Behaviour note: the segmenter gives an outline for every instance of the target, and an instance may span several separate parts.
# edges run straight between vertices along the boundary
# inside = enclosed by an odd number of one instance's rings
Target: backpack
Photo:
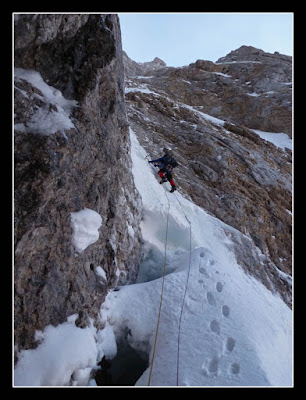
[[[169,163],[173,168],[178,166],[179,165],[177,161],[173,158],[172,157],[169,161]]]
[[[176,160],[168,154],[166,154],[163,158],[165,163],[168,164],[170,164],[173,168],[177,166],[178,166],[178,164]]]

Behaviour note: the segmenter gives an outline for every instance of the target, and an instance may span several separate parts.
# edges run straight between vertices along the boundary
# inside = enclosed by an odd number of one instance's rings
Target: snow
[[[112,328],[107,324],[103,330],[97,330],[93,325],[92,320],[90,326],[82,329],[77,327],[75,324],[78,314],[67,317],[67,321],[55,327],[49,324],[43,331],[37,331],[35,337],[40,343],[36,349],[30,350],[24,350],[19,353],[19,360],[14,371],[14,380],[15,386],[91,386],[96,384],[90,377],[92,371],[98,369],[97,363],[105,356],[106,359],[113,358],[117,352],[116,340]]]
[[[102,224],[102,219],[100,215],[96,211],[86,208],[77,212],[71,212],[72,241],[76,251],[80,253],[86,249],[90,245],[96,242],[99,238],[99,229]]]
[[[134,92],[139,92],[147,94],[152,94],[156,96],[160,96],[161,95],[149,89],[148,88],[146,84],[140,84],[140,86],[136,87],[125,88],[125,93],[129,93],[131,92],[136,93]]]
[[[272,143],[277,147],[282,148],[280,149],[285,150],[285,148],[292,150],[292,139],[285,133],[280,133],[266,132],[258,130],[253,130],[254,132],[258,134],[261,138]]]
[[[243,64],[262,64],[262,62],[256,61],[229,61],[227,62],[219,62],[215,63],[216,65],[231,64],[240,64],[238,63]]]
[[[155,77],[153,76],[135,76],[135,79],[152,79]]]
[[[135,234],[134,230],[132,226],[127,224],[127,226],[129,237],[130,235],[133,239],[135,235]]]
[[[214,74],[228,78],[229,78],[233,77],[230,75],[218,72],[213,72]]]
[[[102,267],[101,266],[97,266],[95,269],[97,275],[105,281],[107,280],[106,273]]]
[[[26,133],[33,133],[45,135],[49,135],[59,131],[67,138],[65,131],[74,128],[74,125],[70,118],[73,108],[77,106],[77,102],[74,100],[69,100],[65,99],[59,90],[49,85],[44,81],[39,72],[32,70],[28,70],[20,68],[14,68],[15,81],[25,80],[42,93],[42,96],[34,92],[34,96],[43,102],[43,106],[37,108],[30,120],[26,125],[22,124],[15,124],[15,130]],[[26,93],[20,89],[16,88],[27,97],[28,97]]]
[[[41,343],[35,350],[25,350],[21,352],[19,360],[14,372],[15,385],[22,386],[64,386],[69,385],[71,376],[74,382],[78,381],[82,384],[88,381],[88,373],[96,366],[97,348],[91,326],[84,329],[77,328],[74,324],[74,319],[70,318],[70,322],[66,322],[56,327],[50,325],[37,335]]]
[[[225,121],[202,112],[189,105],[181,103],[179,103],[180,105],[181,106],[186,108],[194,112],[203,118],[209,121],[218,125],[219,125],[223,126]]]
[[[115,357],[117,353],[117,348],[116,339],[114,335],[113,329],[108,325],[103,329],[98,331],[96,337],[97,337],[97,341],[100,345],[98,357],[99,361],[104,355],[106,359],[111,359]]]
[[[146,152],[140,145],[134,132],[130,129],[132,165],[132,173],[143,203],[143,220],[141,226],[144,243],[144,257],[137,282],[110,291],[101,307],[99,316],[102,329],[95,328],[93,324],[82,329],[75,325],[77,315],[70,316],[67,321],[55,327],[50,325],[35,335],[39,343],[37,349],[20,351],[14,375],[16,386],[96,386],[92,373],[104,355],[108,360],[116,357],[118,339],[125,337],[130,347],[149,355],[150,365],[136,382],[136,386],[148,386],[149,373],[152,366],[150,386],[195,386],[199,387],[270,386],[284,387],[292,385],[292,312],[277,294],[273,294],[259,281],[244,272],[237,263],[232,237],[243,234],[210,215],[177,192],[170,194],[168,182],[160,186],[152,166],[145,160]],[[74,244],[81,251],[98,238],[98,232],[102,218],[93,210],[85,209],[71,214]],[[165,251],[166,248],[166,270],[159,328],[157,337],[155,357],[152,365],[152,356],[160,302]],[[102,267],[96,267],[96,274],[103,279],[104,273]],[[165,246],[167,219],[168,223],[167,246]],[[183,304],[185,289],[186,296]]]
[[[247,93],[245,94],[251,97],[258,97],[261,95],[255,92],[251,93]]]

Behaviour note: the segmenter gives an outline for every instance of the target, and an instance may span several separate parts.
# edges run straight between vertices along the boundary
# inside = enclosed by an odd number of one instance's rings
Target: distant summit
[[[143,63],[143,66],[147,67],[154,70],[157,69],[161,68],[166,67],[166,63],[164,61],[157,57],[155,57],[153,61],[149,62],[147,62]]]
[[[136,62],[129,58],[127,54],[123,51],[123,55],[124,65],[126,73],[126,75],[131,76],[143,75],[144,76],[150,74],[151,72],[159,70],[159,69],[167,67],[166,63],[164,61],[157,57],[155,57],[153,61],[152,61],[141,63]]]
[[[269,59],[286,61],[292,64],[292,57],[287,55],[280,54],[279,52],[269,53],[257,48],[250,46],[244,45],[237,49],[232,51],[224,57],[222,57],[215,63],[227,62],[250,61],[256,61],[260,62],[264,60],[265,62]]]

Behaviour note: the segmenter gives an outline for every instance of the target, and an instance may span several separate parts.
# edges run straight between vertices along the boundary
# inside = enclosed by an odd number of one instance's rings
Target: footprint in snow
[[[240,365],[238,363],[234,363],[230,365],[229,370],[230,373],[235,375],[239,373],[240,371]]]
[[[210,323],[210,330],[218,335],[220,334],[220,327],[219,323],[215,320],[212,320]]]
[[[216,301],[212,293],[211,292],[207,292],[207,295],[206,295],[208,303],[212,306],[216,306]]]
[[[206,277],[210,277],[209,276],[206,271],[203,267],[200,267],[199,270],[200,273]]]
[[[202,368],[204,376],[208,376],[217,375],[219,370],[219,362],[220,360],[218,356],[216,355],[215,354],[212,358],[207,361],[203,363]]]
[[[209,259],[208,262],[209,266],[213,266],[215,263],[216,262],[212,259]]]
[[[221,282],[217,282],[216,286],[216,290],[220,293],[223,291],[223,286]]]
[[[227,351],[231,352],[233,351],[236,344],[236,343],[235,339],[234,339],[230,337],[228,337],[225,344],[225,347]]]
[[[223,305],[222,308],[222,314],[226,317],[228,317],[230,313],[230,309],[227,305]]]

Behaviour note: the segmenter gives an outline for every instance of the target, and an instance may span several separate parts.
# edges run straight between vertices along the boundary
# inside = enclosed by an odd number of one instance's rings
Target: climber
[[[164,156],[155,160],[148,161],[149,163],[153,163],[154,165],[159,167],[159,171],[158,174],[161,178],[160,184],[162,184],[168,180],[170,182],[171,188],[170,192],[173,193],[176,189],[175,183],[173,179],[173,168],[177,166],[179,164],[171,157],[170,152],[166,147],[162,150],[165,152]]]

